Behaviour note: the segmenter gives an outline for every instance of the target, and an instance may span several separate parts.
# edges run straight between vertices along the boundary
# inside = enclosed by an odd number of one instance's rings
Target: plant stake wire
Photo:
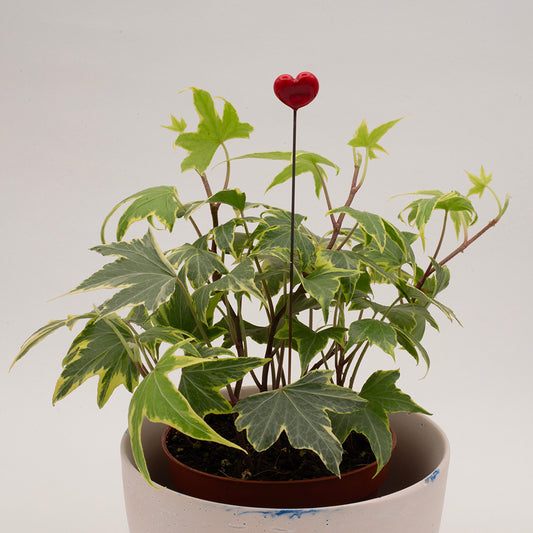
[[[293,109],[292,155],[291,198],[291,213],[289,279],[288,325],[288,369],[287,382],[290,383],[292,367],[293,310],[294,274],[295,232],[295,208],[296,186],[296,149],[297,127],[297,113],[298,109],[310,103],[316,96],[318,92],[319,86],[317,78],[311,72],[302,72],[295,78],[287,74],[282,75],[277,78],[274,83],[274,91],[277,97],[285,104]]]

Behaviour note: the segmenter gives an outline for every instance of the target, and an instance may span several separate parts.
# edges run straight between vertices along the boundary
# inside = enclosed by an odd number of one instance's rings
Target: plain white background
[[[2,459],[0,529],[5,532],[126,533],[118,453],[119,440],[125,427],[129,395],[120,389],[101,412],[95,404],[95,378],[52,408],[51,395],[72,335],[67,330],[51,336],[8,374],[9,365],[27,336],[50,319],[84,311],[102,300],[101,293],[51,300],[68,291],[102,264],[100,256],[87,250],[98,243],[99,224],[113,205],[126,196],[149,186],[175,183],[186,200],[198,191],[195,176],[179,172],[180,153],[172,150],[173,135],[158,126],[169,122],[170,112],[194,125],[190,93],[177,94],[191,85],[204,88],[233,102],[242,119],[256,126],[251,142],[231,144],[232,154],[290,148],[290,111],[275,100],[271,83],[281,73],[315,72],[322,86],[315,102],[300,112],[299,147],[324,154],[344,168],[339,176],[330,178],[332,194],[344,202],[343,188],[351,175],[351,153],[346,143],[364,117],[372,127],[403,115],[407,117],[383,139],[389,154],[375,161],[357,205],[392,218],[407,200],[388,200],[394,194],[420,189],[469,189],[464,169],[477,173],[481,164],[493,175],[496,192],[513,195],[508,214],[490,233],[452,263],[452,286],[441,297],[459,315],[464,327],[442,321],[441,332],[426,339],[433,363],[428,377],[405,356],[398,359],[403,370],[401,386],[430,411],[449,434],[453,456],[441,533],[530,532],[531,469],[531,261],[531,176],[532,70],[531,4],[528,0],[372,1],[213,1],[2,1],[0,24],[1,277],[0,454]],[[235,164],[235,186],[246,188],[250,199],[260,199],[273,174],[268,166]],[[319,208],[307,179],[299,188],[298,208],[312,215]],[[272,203],[286,203],[288,190],[282,187],[265,198]],[[480,211],[483,222],[497,211],[489,196]],[[313,218],[316,227],[328,222]]]

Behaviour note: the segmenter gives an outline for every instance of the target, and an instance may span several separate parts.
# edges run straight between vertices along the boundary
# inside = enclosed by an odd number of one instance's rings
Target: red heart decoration
[[[302,72],[295,78],[288,74],[281,75],[274,81],[274,91],[277,97],[285,104],[295,110],[307,105],[316,98],[319,88],[319,84],[317,79],[311,72]]]

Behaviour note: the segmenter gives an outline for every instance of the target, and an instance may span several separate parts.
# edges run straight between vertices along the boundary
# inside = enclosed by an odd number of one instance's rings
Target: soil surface
[[[308,479],[333,475],[324,465],[317,454],[309,450],[295,449],[290,445],[284,431],[274,446],[263,452],[256,452],[246,440],[243,432],[237,432],[233,422],[233,415],[207,415],[204,420],[222,436],[247,450],[248,454],[219,444],[193,439],[173,429],[168,433],[167,446],[172,455],[185,464],[195,469],[219,476],[262,481],[282,481]],[[368,440],[363,435],[352,432],[345,442],[343,458],[340,468],[342,474],[376,461],[371,449]]]

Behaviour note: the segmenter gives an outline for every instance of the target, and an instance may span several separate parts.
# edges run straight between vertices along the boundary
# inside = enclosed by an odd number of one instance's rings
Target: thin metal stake
[[[293,137],[292,160],[291,200],[291,222],[290,245],[289,285],[289,304],[288,343],[288,374],[287,379],[289,383],[291,379],[292,363],[292,346],[293,324],[293,300],[294,278],[294,237],[295,215],[295,202],[296,180],[296,141],[297,119],[297,109],[293,109]]]

